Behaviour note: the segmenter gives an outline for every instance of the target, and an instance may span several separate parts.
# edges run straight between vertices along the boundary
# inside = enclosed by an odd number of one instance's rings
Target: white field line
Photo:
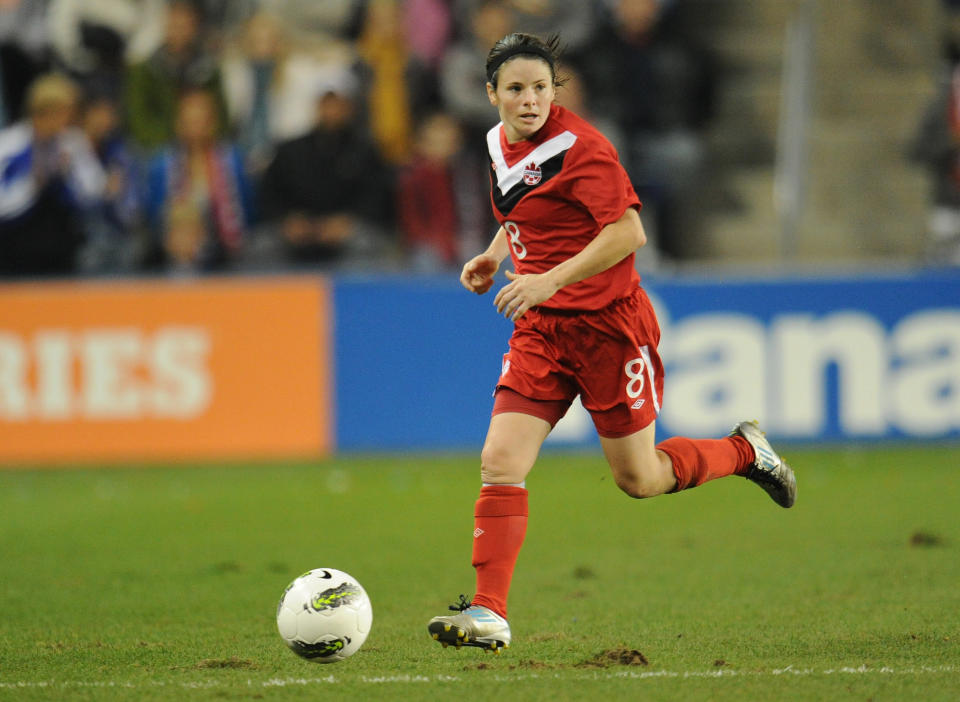
[[[615,680],[620,679],[639,680],[665,678],[669,679],[726,678],[853,676],[948,675],[960,673],[960,667],[949,665],[902,668],[861,666],[857,667],[846,666],[823,669],[804,668],[791,666],[763,671],[742,671],[730,669],[700,671],[638,670],[596,671],[590,672],[570,671],[488,674],[483,676],[499,682],[516,682],[526,680]],[[329,686],[347,684],[429,684],[462,682],[465,676],[453,675],[422,675],[412,674],[350,677],[331,674],[321,677],[250,679],[240,684],[250,688]],[[138,689],[164,687],[187,689],[235,688],[239,683],[212,679],[197,681],[160,680],[136,683],[127,681],[85,681],[81,680],[47,681],[0,681],[0,690],[49,689]]]

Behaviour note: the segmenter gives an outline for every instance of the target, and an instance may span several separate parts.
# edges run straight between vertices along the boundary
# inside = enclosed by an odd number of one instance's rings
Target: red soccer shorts
[[[660,332],[652,304],[639,286],[634,293],[596,311],[576,311],[532,309],[516,322],[508,353],[504,357],[493,413],[520,412],[538,417],[553,425],[562,417],[579,393],[584,407],[589,411],[599,435],[609,438],[626,436],[647,427],[659,414],[663,390],[663,366],[657,351]],[[504,387],[515,392],[503,392]]]

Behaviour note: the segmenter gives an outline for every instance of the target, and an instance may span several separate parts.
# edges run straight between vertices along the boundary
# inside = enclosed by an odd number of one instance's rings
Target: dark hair
[[[559,35],[551,35],[544,40],[534,35],[518,32],[509,34],[497,41],[488,54],[486,62],[486,73],[488,82],[496,88],[499,70],[503,64],[517,56],[523,56],[527,58],[538,58],[546,62],[549,66],[553,83],[557,88],[566,81],[558,76],[557,67],[561,55],[560,39]]]

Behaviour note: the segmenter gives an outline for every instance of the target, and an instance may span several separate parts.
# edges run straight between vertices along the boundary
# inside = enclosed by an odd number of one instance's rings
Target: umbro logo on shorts
[[[636,401],[630,408],[636,410],[641,408],[644,404],[645,403],[645,399],[641,398]]]
[[[480,528],[478,527],[474,530],[473,534],[474,538],[478,538],[486,532]]]

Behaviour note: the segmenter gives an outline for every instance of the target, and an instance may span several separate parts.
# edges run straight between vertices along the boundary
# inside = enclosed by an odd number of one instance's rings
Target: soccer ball
[[[330,663],[343,660],[355,653],[366,640],[372,621],[372,607],[368,596],[363,587],[347,573],[329,568],[318,568],[307,572],[295,579],[286,589],[280,599],[277,610],[277,624],[280,635],[289,648],[298,655],[313,662]]]

